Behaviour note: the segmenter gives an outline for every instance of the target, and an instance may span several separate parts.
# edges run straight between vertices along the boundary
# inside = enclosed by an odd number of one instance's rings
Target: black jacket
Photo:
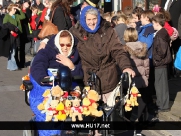
[[[0,14],[0,25],[1,27],[3,23],[3,19],[5,15],[5,14]]]
[[[11,49],[11,43],[12,43],[14,42],[12,38],[9,37],[11,37],[10,32],[10,31],[14,31],[14,32],[18,33],[18,31],[17,27],[8,22],[9,23],[6,23],[1,26],[0,27],[0,56],[8,57]]]
[[[153,65],[157,68],[162,67],[166,67],[172,60],[170,49],[170,38],[165,28],[163,28],[157,32],[154,39],[153,44]]]
[[[64,9],[60,6],[58,6],[55,10],[52,20],[52,23],[57,26],[59,31],[64,30],[69,30],[72,25],[72,23],[70,17],[65,14]],[[52,11],[50,14],[50,19],[52,16]]]

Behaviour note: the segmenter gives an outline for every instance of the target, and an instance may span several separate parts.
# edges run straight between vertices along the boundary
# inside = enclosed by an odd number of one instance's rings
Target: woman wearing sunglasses
[[[31,67],[30,72],[32,76],[37,83],[41,85],[42,84],[41,81],[43,78],[48,76],[47,69],[50,68],[58,68],[62,66],[63,65],[69,67],[72,73],[72,76],[83,76],[83,74],[80,59],[78,52],[75,46],[74,45],[74,38],[70,32],[66,30],[62,30],[56,35],[52,37],[51,38],[44,49],[39,50],[34,59]]]

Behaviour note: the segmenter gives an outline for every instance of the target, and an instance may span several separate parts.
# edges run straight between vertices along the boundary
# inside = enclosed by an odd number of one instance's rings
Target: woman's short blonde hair
[[[136,42],[138,39],[138,33],[136,29],[134,28],[130,28],[132,27],[128,28],[124,31],[124,41],[127,42]]]
[[[8,12],[12,11],[13,7],[17,7],[17,5],[13,3],[11,4],[7,7]]]

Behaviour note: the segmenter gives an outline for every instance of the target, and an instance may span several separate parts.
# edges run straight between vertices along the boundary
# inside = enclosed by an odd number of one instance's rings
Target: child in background
[[[128,6],[124,8],[123,13],[128,17],[132,16],[133,8],[129,6]]]
[[[155,95],[154,82],[154,68],[152,62],[152,46],[153,42],[154,34],[155,31],[151,22],[152,22],[152,17],[153,19],[154,13],[150,10],[146,10],[142,12],[140,20],[141,20],[141,22],[142,26],[140,28],[138,32],[138,41],[145,43],[147,46],[148,54],[150,61],[150,68],[149,81],[148,90],[147,92],[149,97],[147,98],[149,102],[150,108],[148,108],[152,110],[152,108],[150,107],[154,106],[152,98],[152,95]]]
[[[132,28],[136,28],[136,26],[135,19],[131,16],[130,15],[127,19],[126,24],[128,28],[131,27]]]
[[[116,24],[115,29],[121,42],[121,44],[125,45],[125,42],[123,36],[124,38],[124,32],[127,28],[126,22],[127,18],[126,16],[122,14],[122,15],[117,16],[117,26]]]
[[[113,28],[117,25],[117,16],[113,16],[111,19],[111,24]]]
[[[111,16],[109,12],[105,12],[107,13],[104,13],[102,17],[104,17],[102,18],[109,22],[111,22]]]
[[[141,20],[140,22],[142,12],[144,11],[141,7],[137,7],[133,9],[132,15],[135,20],[136,26],[136,30],[138,31],[141,26]]]
[[[110,12],[110,14],[111,18],[115,16],[117,16],[117,15],[116,11],[114,11]]]
[[[169,44],[170,46],[170,39],[168,34],[165,28],[164,29],[165,22],[165,18],[163,14],[157,14],[153,17],[152,21],[154,29],[156,34],[154,38],[153,47],[153,64],[155,68],[155,87],[157,100],[156,101],[158,108],[158,112],[166,112],[170,110],[169,103],[169,93],[168,82],[167,71],[167,67],[172,60],[170,49]]]
[[[164,27],[167,31],[171,39],[171,42],[177,39],[178,35],[178,32],[175,28],[171,27],[169,23],[167,23],[171,20],[170,13],[167,11],[166,11],[162,8],[157,5],[156,4],[153,8],[153,13],[154,11],[155,15],[158,13],[159,13],[163,14],[165,18],[165,22]],[[171,43],[170,44],[171,46]]]
[[[117,24],[125,23],[123,24],[125,24],[127,20],[127,17],[123,14],[119,15],[117,17]]]
[[[31,8],[32,12],[32,15],[30,19],[30,26],[32,30],[36,30],[37,25],[36,20],[37,16],[38,18],[37,12],[38,14],[38,7],[33,5]]]
[[[138,109],[138,116],[137,121],[146,121],[148,118],[148,114],[147,105],[149,101],[148,97],[150,97],[148,91],[146,87],[148,86],[149,70],[149,59],[147,53],[147,46],[146,44],[139,41],[138,40],[138,34],[135,28],[127,28],[124,33],[124,39],[126,43],[124,47],[124,48],[128,53],[130,57],[130,61],[133,69],[136,73],[136,75],[134,78],[135,84],[141,94],[141,97],[138,97],[138,104],[139,102]],[[144,112],[144,116],[143,114]]]

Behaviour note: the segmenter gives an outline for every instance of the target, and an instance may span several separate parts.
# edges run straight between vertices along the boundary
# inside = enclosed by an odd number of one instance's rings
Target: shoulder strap
[[[55,11],[57,7],[53,10],[50,20],[52,23],[52,21],[54,14]]]

